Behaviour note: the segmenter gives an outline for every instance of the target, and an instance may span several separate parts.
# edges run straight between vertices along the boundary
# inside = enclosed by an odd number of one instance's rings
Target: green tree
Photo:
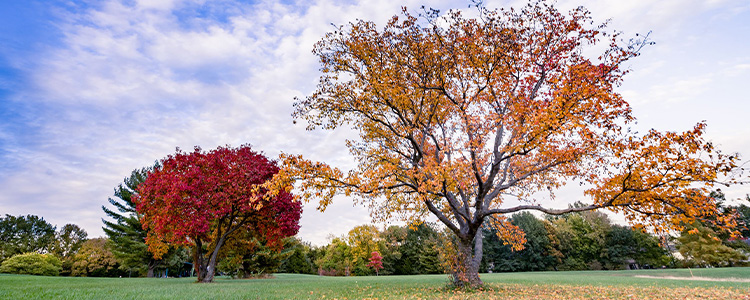
[[[285,273],[308,274],[315,274],[316,270],[311,255],[312,248],[309,243],[303,242],[297,238],[289,238],[285,247],[286,250],[292,252],[287,258],[283,260],[281,265],[279,268],[279,272]]]
[[[636,228],[630,228],[633,232],[635,241],[635,245],[637,245],[636,252],[634,259],[641,264],[647,264],[656,267],[669,265],[671,259],[667,250],[660,241],[659,238],[651,234],[640,230]]]
[[[123,182],[116,187],[114,191],[115,198],[108,198],[108,202],[116,209],[112,210],[103,204],[102,209],[113,221],[102,219],[104,224],[103,229],[109,240],[112,252],[118,260],[122,262],[123,267],[141,274],[145,273],[146,277],[153,277],[156,270],[161,267],[178,267],[174,265],[164,265],[165,262],[174,262],[180,265],[182,261],[178,257],[181,252],[172,247],[162,259],[154,259],[153,254],[149,251],[145,241],[147,234],[140,221],[141,216],[137,212],[132,198],[136,193],[137,187],[145,181],[149,173],[158,164],[153,167],[132,170],[130,177],[125,178]]]
[[[630,261],[643,265],[659,266],[668,264],[669,258],[665,249],[660,245],[659,241],[655,236],[637,229],[625,226],[613,225],[607,234],[607,239],[603,257],[603,263],[606,269],[622,269],[627,268]]]
[[[15,255],[4,261],[0,267],[0,273],[22,274],[50,276],[57,276],[61,269],[61,261],[53,255],[49,254],[41,254],[34,252],[28,252],[30,253],[19,254]]]
[[[43,219],[35,215],[19,216],[12,216],[6,214],[4,218],[0,217],[0,262],[1,262],[15,255],[31,252],[43,253],[48,251],[51,244],[55,237],[55,227]]]
[[[483,262],[483,269],[490,269],[496,272],[521,271],[537,271],[551,269],[556,264],[557,260],[555,256],[549,253],[551,245],[549,235],[544,222],[528,212],[523,212],[512,215],[510,219],[511,224],[518,226],[525,234],[526,242],[523,250],[517,251],[513,251],[509,245],[504,245],[502,240],[498,237],[494,228],[486,228],[483,233],[485,241],[484,242],[485,247]]]
[[[399,274],[409,275],[416,274],[438,274],[443,272],[438,257],[438,248],[440,244],[440,240],[439,233],[434,224],[430,223],[421,223],[417,224],[413,223],[406,227],[406,236],[400,250],[402,256],[400,261],[401,269]]]
[[[66,224],[55,233],[55,238],[50,247],[50,253],[58,257],[62,262],[62,268],[61,275],[70,275],[72,268],[73,258],[87,238],[87,232],[75,224]]]
[[[120,262],[110,250],[108,246],[108,240],[105,238],[96,238],[85,241],[75,256],[74,255],[71,275],[83,277],[114,277],[123,275],[128,273],[120,268]]]
[[[679,251],[689,264],[700,266],[712,266],[717,267],[732,266],[738,262],[748,258],[738,251],[723,244],[712,229],[698,222],[694,222],[686,227],[682,232],[678,240],[680,242]]]
[[[401,252],[401,247],[404,243],[407,235],[408,228],[396,225],[391,225],[381,232],[382,253],[383,270],[379,271],[385,275],[396,274],[407,274],[401,271],[404,267],[404,263],[402,261],[403,254]]]
[[[218,270],[227,274],[235,278],[255,278],[264,276],[268,274],[277,272],[284,261],[290,257],[293,253],[292,249],[289,249],[294,240],[293,238],[287,238],[276,243],[270,243],[261,236],[258,236],[249,231],[236,231],[231,240],[227,241],[220,255],[220,261],[218,265]]]
[[[600,234],[594,231],[594,227],[580,214],[570,214],[563,217],[554,219],[552,223],[555,227],[560,246],[561,251],[564,256],[562,263],[559,268],[563,270],[578,270],[597,269],[596,267],[601,265],[599,259],[603,248],[598,239]]]
[[[354,258],[352,254],[351,247],[347,244],[343,238],[337,238],[339,237],[331,239],[333,240],[325,247],[324,255],[316,260],[316,264],[326,275],[347,276],[351,275],[351,272],[353,265]]]

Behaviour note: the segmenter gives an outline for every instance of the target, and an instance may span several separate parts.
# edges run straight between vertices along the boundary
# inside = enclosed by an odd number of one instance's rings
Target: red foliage
[[[222,147],[206,152],[197,147],[190,154],[179,150],[161,161],[161,167],[154,170],[145,182],[139,186],[138,193],[134,198],[144,229],[150,230],[146,241],[156,258],[166,252],[167,244],[190,246],[200,250],[202,244],[209,246],[207,253],[194,253],[196,265],[209,266],[208,273],[215,272],[215,255],[232,232],[243,228],[255,231],[271,243],[278,243],[282,238],[296,234],[299,228],[298,224],[301,213],[301,204],[289,193],[283,190],[270,197],[260,185],[272,178],[280,170],[275,162],[251,150],[250,146],[244,145],[238,148]]]
[[[367,266],[373,268],[376,272],[377,274],[380,269],[383,269],[382,258],[378,252],[374,250],[371,254],[370,260]]]

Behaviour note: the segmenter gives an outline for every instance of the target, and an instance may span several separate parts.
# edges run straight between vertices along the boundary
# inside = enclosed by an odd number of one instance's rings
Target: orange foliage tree
[[[435,10],[420,18],[404,10],[402,16],[394,16],[382,29],[365,20],[338,27],[315,45],[314,51],[322,64],[320,81],[314,94],[296,102],[294,118],[306,120],[309,128],[334,129],[345,125],[359,132],[359,139],[346,142],[359,165],[346,173],[325,163],[309,161],[298,155],[281,154],[285,165],[276,180],[279,185],[297,179],[302,198],[321,200],[319,209],[325,209],[335,194],[344,194],[368,205],[376,221],[396,217],[417,221],[433,214],[456,236],[456,264],[451,272],[455,285],[482,285],[477,272],[482,255],[482,237],[476,237],[483,225],[497,227],[502,239],[519,250],[524,242],[522,232],[504,219],[503,215],[524,210],[534,210],[553,215],[604,208],[624,214],[629,221],[658,230],[674,230],[694,219],[709,219],[717,214],[715,200],[706,196],[710,188],[734,169],[737,157],[720,153],[704,138],[705,122],[685,132],[661,132],[652,130],[645,134],[632,133],[628,126],[634,122],[629,104],[615,90],[626,73],[622,63],[638,55],[641,48],[649,43],[646,38],[624,41],[615,33],[607,33],[605,24],[595,26],[587,10],[579,8],[564,14],[542,0],[518,10],[480,10],[479,18],[468,18],[456,10],[440,16]],[[566,208],[543,207],[534,199],[537,192],[551,192],[571,181],[586,185],[590,204]],[[732,219],[719,217],[720,226],[732,227]],[[598,57],[583,54],[600,49]]]

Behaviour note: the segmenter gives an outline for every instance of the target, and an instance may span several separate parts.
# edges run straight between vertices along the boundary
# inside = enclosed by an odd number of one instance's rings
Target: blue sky
[[[180,148],[189,149],[197,144],[206,149],[220,145],[249,143],[273,157],[280,152],[297,153],[344,168],[353,166],[342,141],[353,134],[346,130],[309,132],[291,120],[293,98],[311,94],[318,77],[318,63],[311,53],[312,45],[336,25],[359,18],[382,24],[404,5],[416,11],[422,4],[442,9],[467,7],[468,1],[245,1],[165,0],[41,1],[0,1],[0,214],[36,214],[59,226],[72,222],[85,228],[91,236],[101,236],[101,207],[117,185],[134,169],[144,167]],[[655,45],[645,48],[642,55],[629,63],[632,70],[619,90],[632,105],[639,129],[686,130],[703,119],[709,123],[708,137],[726,152],[745,153],[744,162],[750,159],[749,95],[746,91],[750,74],[750,3],[742,0],[692,0],[572,1],[560,0],[557,5],[565,9],[584,4],[598,21],[610,19],[610,27],[630,36],[650,31]],[[329,234],[341,235],[356,225],[369,222],[367,211],[342,198],[324,213],[315,212],[313,204],[306,206],[299,237],[321,245]],[[518,6],[522,1],[487,1],[488,8]],[[724,190],[732,197],[744,197],[750,190],[740,186]],[[582,200],[578,191],[569,190],[558,196],[560,200]]]

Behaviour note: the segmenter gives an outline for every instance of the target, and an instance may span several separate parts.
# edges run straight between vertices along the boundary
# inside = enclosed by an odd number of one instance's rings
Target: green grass
[[[633,275],[691,277],[687,269],[669,270],[609,271],[544,272],[482,274],[481,278],[488,284],[485,290],[468,293],[446,289],[447,275],[437,275],[360,277],[325,277],[291,274],[278,274],[272,279],[236,280],[220,278],[211,284],[196,284],[193,278],[167,279],[147,278],[86,278],[0,275],[0,299],[634,299],[690,299],[696,295],[703,299],[750,299],[750,282],[729,282],[697,281],[638,278]],[[694,276],[718,278],[750,278],[750,268],[719,268],[713,269],[692,269]]]

